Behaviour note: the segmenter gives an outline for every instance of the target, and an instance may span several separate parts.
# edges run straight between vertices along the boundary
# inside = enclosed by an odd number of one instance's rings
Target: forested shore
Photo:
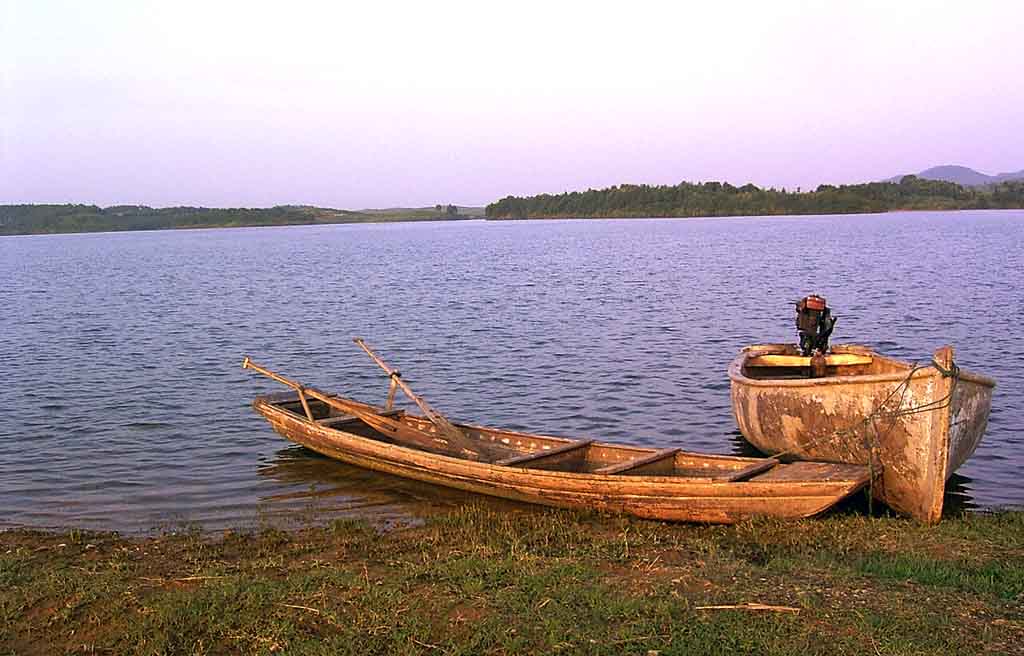
[[[81,204],[23,204],[19,205],[0,205],[0,235],[100,232],[220,227],[269,226],[403,221],[451,220],[482,217],[482,209],[449,205],[420,208],[398,208],[351,211],[307,206],[279,206],[268,208],[226,208],[180,207],[158,208],[133,205],[103,207]]]
[[[373,222],[451,220],[489,217],[493,219],[692,217],[877,213],[904,210],[1024,209],[1024,180],[974,187],[909,175],[896,182],[880,182],[852,185],[822,185],[812,191],[765,189],[749,184],[739,187],[720,182],[682,183],[673,186],[619,185],[603,189],[520,197],[510,196],[482,208],[439,204],[433,207],[350,210],[291,205],[262,208],[153,207],[134,205],[103,207],[84,204],[36,204],[0,205],[0,235],[100,232],[222,227],[273,226]]]
[[[1005,182],[983,187],[966,187],[955,183],[926,179],[908,174],[898,182],[879,182],[841,186],[823,185],[812,191],[765,189],[749,184],[740,187],[718,182],[692,183],[684,182],[674,186],[622,185],[602,189],[521,197],[509,196],[486,207],[486,217],[496,219],[677,217],[837,214],[872,213],[909,210],[1024,209],[1024,181]]]

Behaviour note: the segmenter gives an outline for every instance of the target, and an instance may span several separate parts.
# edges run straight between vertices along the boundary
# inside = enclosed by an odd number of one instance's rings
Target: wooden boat
[[[858,465],[806,462],[785,464],[774,458],[752,458],[690,453],[675,449],[658,449],[539,435],[450,422],[410,391],[398,373],[385,366],[361,341],[357,341],[390,374],[391,386],[383,408],[308,388],[246,360],[243,365],[291,387],[294,392],[257,397],[252,405],[280,435],[319,453],[364,468],[472,492],[556,507],[597,509],[655,519],[717,523],[730,523],[754,516],[797,518],[819,514],[868,484],[868,468]],[[393,409],[396,388],[403,391],[422,409],[424,416]]]
[[[941,519],[944,489],[947,479],[975,451],[985,430],[995,381],[955,367],[951,346],[937,350],[930,364],[918,366],[879,355],[865,346],[835,346],[816,366],[824,366],[823,377],[809,377],[812,357],[801,357],[797,346],[770,344],[746,347],[729,367],[733,412],[742,436],[762,452],[786,459],[797,458],[868,465],[874,477],[873,495],[897,511],[932,524]]]

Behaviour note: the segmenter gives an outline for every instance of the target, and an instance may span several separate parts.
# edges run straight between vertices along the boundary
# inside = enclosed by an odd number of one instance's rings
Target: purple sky
[[[193,2],[0,0],[0,204],[30,202],[140,203],[154,205],[263,206],[290,203],[350,208],[485,203],[504,196],[600,187],[625,182],[660,184],[714,179],[790,188],[872,180],[950,162],[991,173],[1024,168],[1023,2],[1001,2],[689,3],[421,2]]]

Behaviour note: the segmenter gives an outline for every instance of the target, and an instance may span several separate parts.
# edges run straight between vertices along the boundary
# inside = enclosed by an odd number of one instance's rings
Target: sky
[[[1024,169],[1023,3],[1016,0],[961,2],[612,2],[392,2],[228,1],[0,0],[0,204],[58,202],[239,207],[303,204],[342,208],[485,204],[505,196],[580,190],[624,183],[670,184],[715,180],[790,188],[876,180],[941,164],[962,164],[990,173]]]

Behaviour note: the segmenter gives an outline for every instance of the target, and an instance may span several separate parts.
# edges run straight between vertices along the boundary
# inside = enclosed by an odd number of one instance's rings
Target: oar
[[[393,385],[397,385],[420,409],[423,413],[435,426],[440,433],[454,444],[467,451],[478,453],[485,450],[484,444],[472,444],[460,429],[454,425],[443,415],[435,410],[423,399],[413,392],[401,377],[400,372],[391,368],[366,344],[362,338],[356,337],[353,341],[363,349],[371,359],[387,373],[391,380]]]
[[[253,362],[246,356],[243,361],[242,368],[251,369],[295,390],[298,394],[308,419],[314,421],[306,399],[307,395],[339,410],[356,417],[385,435],[391,435],[431,450],[438,450],[437,436],[380,414],[378,410],[369,405],[327,395],[313,388],[306,387],[296,381],[271,371]],[[452,445],[471,456],[479,457],[477,450],[458,444]]]

